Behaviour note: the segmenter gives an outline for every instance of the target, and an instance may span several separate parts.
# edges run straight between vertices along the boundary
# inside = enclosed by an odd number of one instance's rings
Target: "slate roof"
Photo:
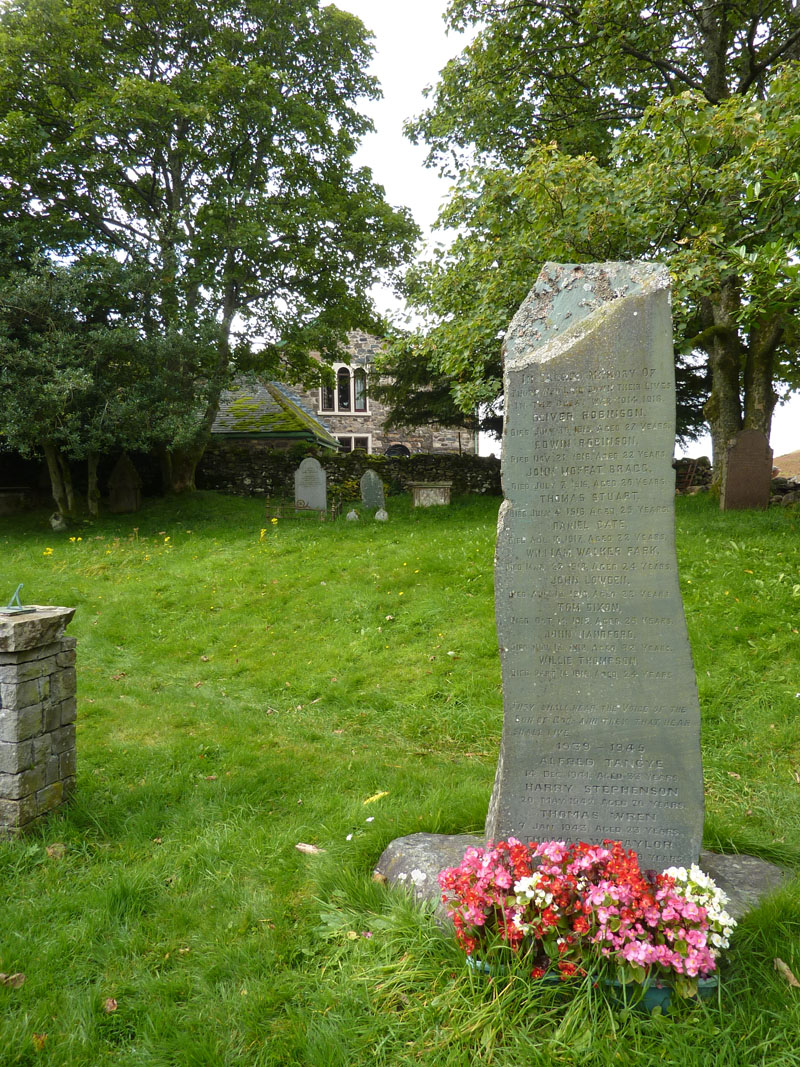
[[[228,437],[271,438],[309,440],[335,450],[339,448],[338,442],[323,423],[305,407],[300,399],[284,386],[254,379],[239,379],[231,389],[223,392],[217,414],[211,429],[211,434]]]

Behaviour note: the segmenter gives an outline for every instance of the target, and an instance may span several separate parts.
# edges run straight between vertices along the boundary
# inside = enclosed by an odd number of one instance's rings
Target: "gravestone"
[[[326,493],[326,474],[319,461],[312,457],[306,457],[300,464],[295,473],[295,504],[296,508],[325,511],[327,506]]]
[[[450,504],[450,497],[452,485],[452,481],[442,481],[440,482],[408,482],[407,487],[412,491],[412,507],[446,506]]]
[[[385,505],[385,492],[383,482],[379,476],[375,471],[368,469],[363,474],[360,480],[361,499],[364,506],[371,509],[382,509]]]
[[[515,835],[523,841],[555,839],[596,843],[615,838],[637,851],[644,869],[688,864],[697,860],[731,894],[731,909],[739,916],[791,879],[791,873],[751,857],[699,853],[704,819],[698,700],[678,584],[674,544],[674,391],[668,273],[660,264],[546,265],[507,333],[503,462],[504,502],[499,519],[496,567],[496,612],[503,673],[504,725],[500,756],[485,832],[489,842]],[[376,864],[375,877],[435,905],[444,919],[437,872],[458,863],[467,848],[485,843],[478,836],[417,833],[390,841]]]
[[[505,340],[504,500],[499,518],[495,579],[497,624],[503,675],[504,725],[498,768],[486,826],[486,837],[598,842],[613,838],[636,850],[645,868],[696,862],[702,838],[703,808],[699,703],[679,588],[674,542],[673,469],[675,402],[668,271],[656,263],[547,265],[512,322]]]
[[[138,511],[141,505],[141,494],[142,480],[135,466],[127,454],[123,453],[110,474],[108,483],[110,492],[108,503],[109,511],[116,514],[130,513]]]
[[[726,469],[721,490],[720,504],[721,510],[763,509],[768,506],[771,492],[773,461],[773,454],[766,435],[757,429],[742,430],[729,447],[727,453]]]

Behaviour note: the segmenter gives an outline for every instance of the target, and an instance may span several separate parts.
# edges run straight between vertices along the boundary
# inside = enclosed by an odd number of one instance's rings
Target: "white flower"
[[[411,879],[415,886],[419,886],[427,880],[427,874],[419,869],[414,869],[411,873]]]
[[[682,867],[669,867],[664,873],[673,878],[677,881],[686,882],[688,876],[686,868],[681,866]]]

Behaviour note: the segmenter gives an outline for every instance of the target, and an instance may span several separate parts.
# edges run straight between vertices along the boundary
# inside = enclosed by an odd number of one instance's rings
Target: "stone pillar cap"
[[[63,634],[66,627],[74,616],[76,609],[68,607],[34,605],[35,611],[16,615],[0,615],[0,652],[12,652],[21,651],[49,644],[59,639]]]

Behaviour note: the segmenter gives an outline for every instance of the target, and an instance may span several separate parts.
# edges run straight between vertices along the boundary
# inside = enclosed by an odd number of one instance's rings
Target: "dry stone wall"
[[[425,481],[452,481],[454,494],[474,493],[500,495],[500,461],[494,457],[448,454],[416,454],[407,458],[372,455],[361,452],[333,454],[294,449],[278,453],[264,442],[243,440],[223,443],[211,442],[197,470],[197,488],[215,490],[236,495],[261,495],[277,497],[292,497],[294,471],[306,454],[316,455],[326,472],[329,495],[336,495],[359,479],[368,468],[377,472],[390,492],[406,492],[407,483]],[[359,496],[357,485],[349,496],[355,499]]]

